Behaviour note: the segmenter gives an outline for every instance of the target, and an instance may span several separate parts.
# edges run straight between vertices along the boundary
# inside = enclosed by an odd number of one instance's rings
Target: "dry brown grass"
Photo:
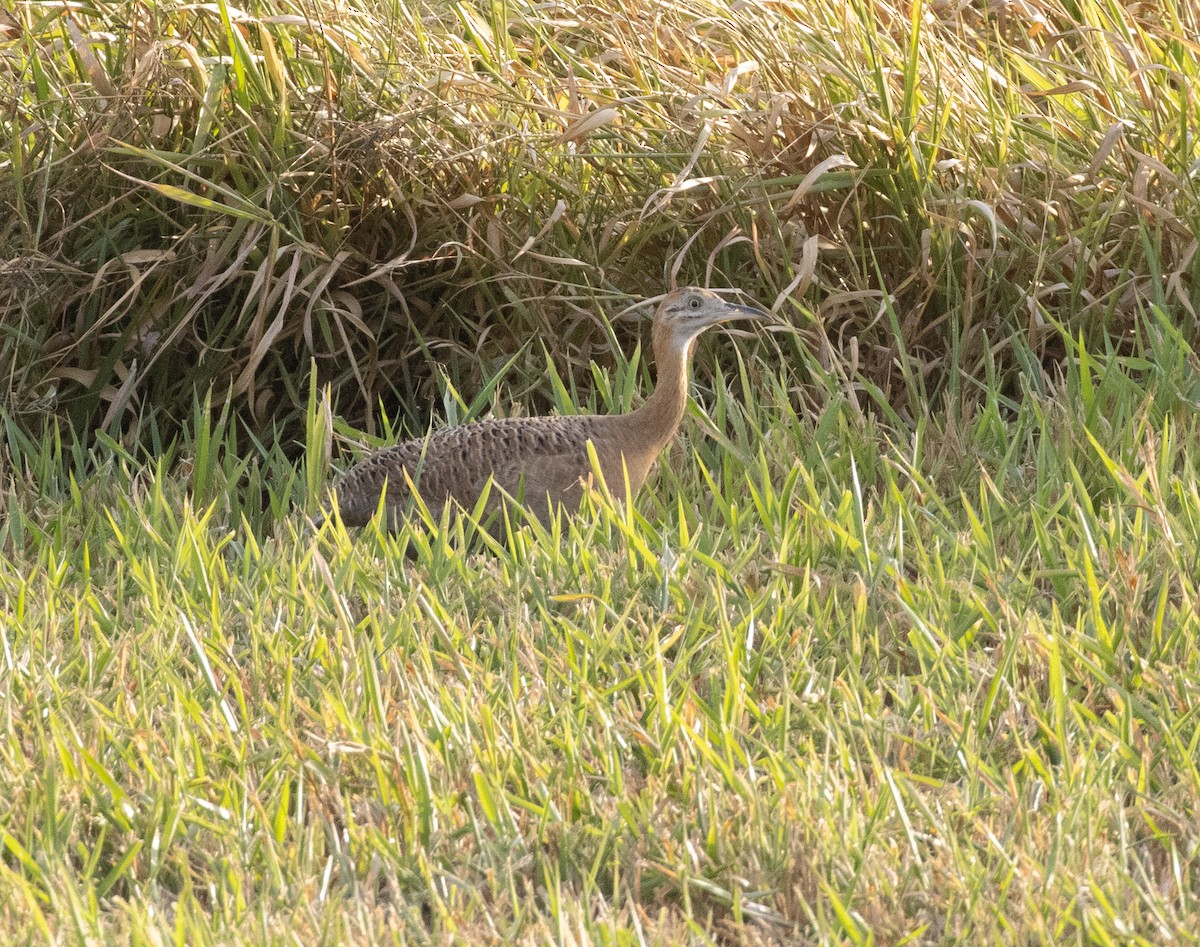
[[[579,380],[608,343],[596,315],[674,282],[736,284],[796,325],[825,368],[861,376],[897,407],[918,387],[929,398],[1014,367],[1010,340],[1020,334],[1041,358],[1062,357],[1059,326],[1120,339],[1152,303],[1191,318],[1196,258],[1190,88],[1197,78],[1194,12],[1187,6],[1022,3],[974,5],[632,3],[613,7],[328,6],[156,7],[103,3],[67,13],[37,4],[18,7],[0,44],[8,85],[1,104],[10,151],[0,197],[16,211],[0,227],[0,314],[9,329],[0,347],[7,411],[32,423],[47,410],[67,417],[80,433],[99,426],[131,445],[156,426],[162,440],[187,413],[195,390],[232,391],[237,411],[259,431],[297,423],[311,358],[348,420],[371,428],[380,397],[391,411],[421,426],[437,396],[437,365],[464,391],[534,336]],[[511,379],[541,403],[541,354],[534,345]]]

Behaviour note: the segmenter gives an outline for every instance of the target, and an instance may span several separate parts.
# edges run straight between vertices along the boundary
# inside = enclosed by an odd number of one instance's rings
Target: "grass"
[[[1200,925],[1199,511],[1195,100],[1200,32],[1191,4],[1021,0],[996,10],[918,3],[610,4],[584,9],[517,3],[318,6],[271,1],[246,6],[23,5],[0,15],[0,202],[0,479],[0,941],[18,943],[1157,943],[1194,941]],[[627,409],[651,383],[636,326],[607,316],[674,281],[737,286],[776,312],[769,331],[701,343],[687,429],[631,511],[595,499],[549,532],[520,524],[492,551],[469,552],[472,522],[416,523],[403,535],[306,528],[334,466],[399,436],[492,413]]]
[[[1077,353],[1054,391],[993,399],[968,419],[928,418],[901,433],[858,411],[836,388],[812,418],[795,413],[786,380],[756,364],[700,393],[696,417],[635,513],[595,504],[551,538],[518,529],[497,554],[465,553],[442,532],[417,528],[418,560],[405,560],[397,539],[368,528],[356,540],[331,524],[309,537],[296,516],[263,533],[240,511],[244,461],[231,450],[187,481],[98,447],[107,476],[63,483],[50,497],[17,476],[2,532],[4,719],[0,882],[8,939],[149,942],[602,942],[606,943],[941,942],[1157,943],[1190,937],[1200,919],[1196,872],[1200,663],[1196,648],[1200,532],[1195,355],[1166,322],[1140,356]],[[303,494],[304,471],[271,453],[250,461],[271,497]],[[19,470],[48,464],[49,440],[16,459]]]
[[[587,385],[592,360],[612,365],[595,307],[610,314],[674,281],[738,286],[804,332],[809,344],[877,386],[889,403],[956,389],[994,360],[1003,375],[1016,370],[1005,340],[1022,333],[1040,364],[1066,354],[1044,310],[1095,346],[1130,331],[1140,307],[1156,304],[1194,318],[1191,286],[1197,281],[1194,104],[1200,30],[1190,3],[1126,9],[1114,2],[1021,0],[994,17],[969,4],[632,2],[575,12],[525,2],[319,5],[256,1],[242,8],[164,4],[134,16],[126,4],[99,1],[78,9],[22,4],[0,35],[5,84],[0,89],[0,203],[14,210],[0,222],[1,405],[28,430],[52,412],[86,439],[99,428],[131,450],[180,435],[196,391],[230,392],[234,414],[263,439],[302,432],[304,396],[313,359],[341,417],[378,434],[379,408],[418,428],[438,412],[439,372],[470,393],[516,352],[525,402],[546,408],[540,337],[565,375]],[[895,375],[898,344],[923,384]]]

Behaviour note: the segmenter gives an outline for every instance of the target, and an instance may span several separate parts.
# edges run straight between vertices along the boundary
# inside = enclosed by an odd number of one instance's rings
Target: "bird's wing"
[[[593,475],[585,443],[582,448],[555,454],[538,454],[534,457],[514,458],[508,461],[496,464],[491,474],[495,487],[501,488],[504,493],[520,501],[523,507],[538,518],[544,525],[548,523],[555,508],[561,505],[571,512],[577,509],[585,489],[592,483]],[[488,502],[489,511],[498,507],[499,499],[494,495]],[[485,478],[478,486],[481,491],[486,482]]]
[[[428,437],[403,442],[367,457],[345,474],[336,489],[343,521],[350,526],[366,525],[377,508],[382,494],[391,521],[408,514],[411,498],[410,480],[435,518],[440,516],[446,502],[453,500],[467,510],[473,509],[490,478],[510,496],[555,497],[555,503],[576,504],[583,491],[578,481],[592,472],[586,449],[590,431],[586,417],[495,419],[444,430]],[[499,492],[488,502],[488,511],[498,508]],[[536,504],[539,510],[548,504]]]

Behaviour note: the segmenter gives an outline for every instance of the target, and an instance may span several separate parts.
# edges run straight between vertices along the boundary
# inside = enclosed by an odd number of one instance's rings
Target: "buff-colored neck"
[[[653,336],[653,347],[656,369],[656,382],[654,390],[642,406],[627,416],[626,428],[635,448],[645,451],[655,457],[674,437],[682,421],[685,412],[688,392],[689,366],[694,339],[681,339],[661,327],[656,327]]]

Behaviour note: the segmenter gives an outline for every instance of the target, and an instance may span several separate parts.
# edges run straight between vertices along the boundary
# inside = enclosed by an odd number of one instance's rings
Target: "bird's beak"
[[[751,320],[761,320],[768,317],[768,313],[756,308],[736,305],[727,305],[725,312],[721,316],[719,321],[723,322]]]

